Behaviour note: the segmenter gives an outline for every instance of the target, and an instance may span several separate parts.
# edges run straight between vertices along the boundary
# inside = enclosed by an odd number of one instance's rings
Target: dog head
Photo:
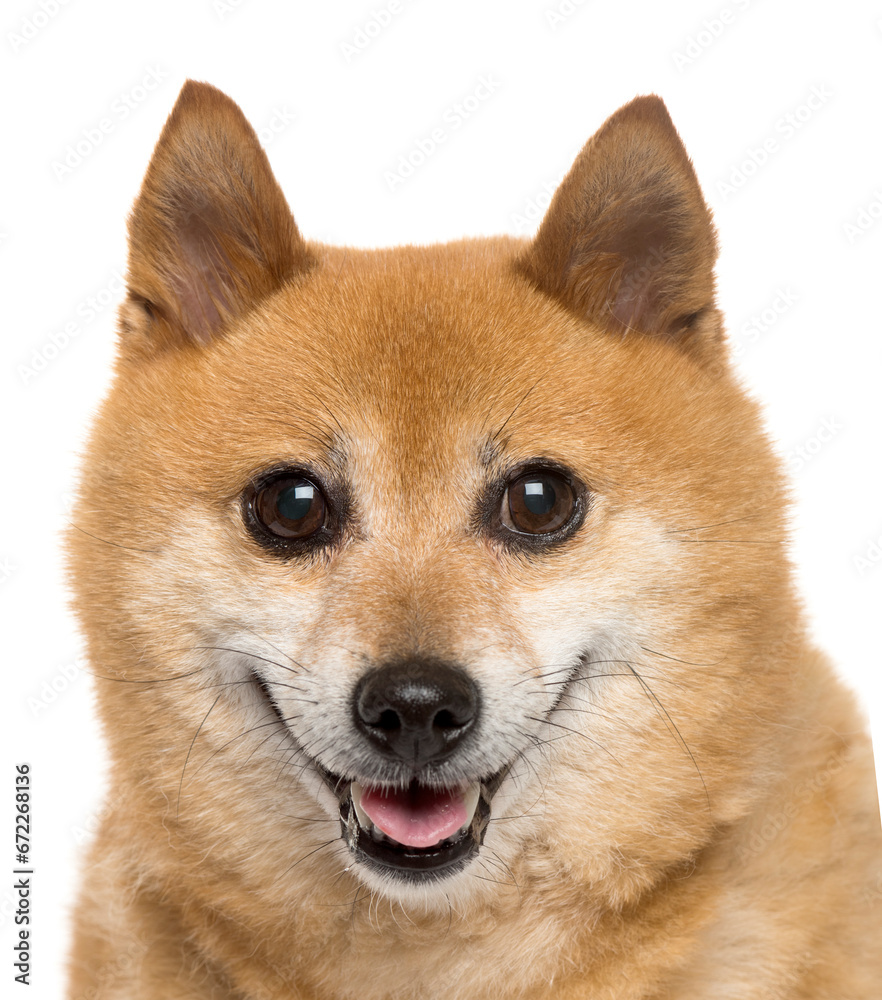
[[[789,650],[769,644],[795,614],[782,545],[783,486],[756,412],[730,371],[714,294],[715,235],[690,163],[661,100],[640,97],[613,115],[583,149],[532,241],[503,238],[373,251],[332,248],[303,240],[252,130],[235,104],[208,85],[188,83],[164,129],[130,220],[130,262],[115,381],[95,428],[70,541],[79,613],[90,641],[119,799],[127,803],[133,837],[175,856],[163,864],[215,866],[279,900],[351,891],[352,879],[397,900],[478,899],[562,872],[621,904],[702,847],[714,828],[740,815],[766,762],[766,739],[754,717],[785,710]]]

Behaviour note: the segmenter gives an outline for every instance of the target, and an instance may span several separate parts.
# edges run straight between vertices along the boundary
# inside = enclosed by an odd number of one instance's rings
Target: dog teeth
[[[350,787],[351,800],[360,827],[376,843],[385,842],[396,844],[399,843],[386,834],[376,826],[364,811],[361,805],[362,786],[353,781]]]
[[[363,790],[357,781],[353,781],[349,787],[349,794],[352,800],[352,807],[358,820],[358,824],[371,839],[378,844],[382,841],[387,841],[391,844],[398,843],[385,834],[374,822],[361,806],[361,794]]]
[[[353,780],[350,785],[350,790],[351,800],[356,813],[357,818],[362,829],[368,832],[372,830],[374,825],[362,808],[361,803],[361,798],[363,790],[362,786]]]
[[[375,842],[387,842],[396,844],[398,843],[377,827],[364,811],[361,805],[361,799],[363,787],[353,780],[350,786],[351,801],[360,827]]]
[[[480,797],[480,783],[474,781],[466,790],[463,797],[466,814],[466,820],[460,830],[467,829],[470,827],[476,811]]]

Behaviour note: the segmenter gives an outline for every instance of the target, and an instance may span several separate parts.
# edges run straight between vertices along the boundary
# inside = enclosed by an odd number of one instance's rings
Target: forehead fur
[[[167,353],[129,373],[124,363],[109,408],[126,407],[131,434],[143,439],[137,460],[150,466],[152,452],[163,454],[154,474],[211,488],[213,464],[223,455],[224,475],[246,476],[274,460],[308,460],[333,454],[355,460],[360,449],[378,443],[390,466],[406,466],[409,479],[432,470],[450,476],[450,459],[516,461],[544,455],[612,487],[638,486],[649,493],[695,484],[698,467],[703,492],[725,477],[731,502],[733,481],[744,483],[745,497],[776,479],[754,405],[746,399],[725,368],[704,366],[667,339],[612,334],[591,327],[533,288],[514,270],[519,241],[503,238],[393,251],[316,250],[322,264],[304,277],[291,281],[215,343]],[[121,462],[134,450],[120,449]]]

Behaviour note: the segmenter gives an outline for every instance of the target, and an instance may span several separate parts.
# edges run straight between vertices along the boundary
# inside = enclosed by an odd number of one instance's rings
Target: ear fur
[[[714,300],[714,267],[717,251],[714,227],[691,163],[662,100],[655,95],[636,98],[613,114],[587,143],[556,192],[534,240],[518,262],[519,269],[544,291],[610,332],[619,333],[634,329],[650,335],[666,335],[699,352],[721,336]]]
[[[296,273],[310,268],[312,261],[256,135],[240,109],[231,99],[209,84],[187,81],[162,131],[129,221],[128,304],[123,313],[123,326],[141,328],[152,348],[187,342],[205,344],[220,334],[225,325]]]

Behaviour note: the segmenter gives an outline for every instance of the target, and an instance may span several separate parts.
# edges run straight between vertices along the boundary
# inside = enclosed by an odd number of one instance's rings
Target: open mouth
[[[363,785],[356,781],[347,782],[324,771],[323,776],[339,799],[342,836],[356,859],[382,873],[413,881],[428,881],[446,877],[460,871],[480,850],[490,817],[491,800],[504,775],[500,773],[485,781],[469,782],[454,788],[434,788],[414,780],[405,788]]]
[[[312,764],[338,800],[343,838],[357,861],[381,873],[416,882],[444,878],[461,870],[480,850],[490,818],[491,801],[508,771],[508,766],[488,778],[464,783],[454,787],[435,787],[414,779],[405,787],[363,783],[333,774],[312,758]],[[286,730],[287,724],[262,676],[253,671],[252,676],[271,709]]]
[[[405,785],[387,780],[355,780],[330,772],[312,757],[310,762],[338,801],[342,836],[355,860],[381,874],[412,882],[427,882],[449,877],[464,869],[480,850],[490,821],[492,800],[510,769],[510,762],[490,776],[444,786],[414,777]],[[282,726],[287,730],[287,724],[266,683],[254,670],[252,676]]]

